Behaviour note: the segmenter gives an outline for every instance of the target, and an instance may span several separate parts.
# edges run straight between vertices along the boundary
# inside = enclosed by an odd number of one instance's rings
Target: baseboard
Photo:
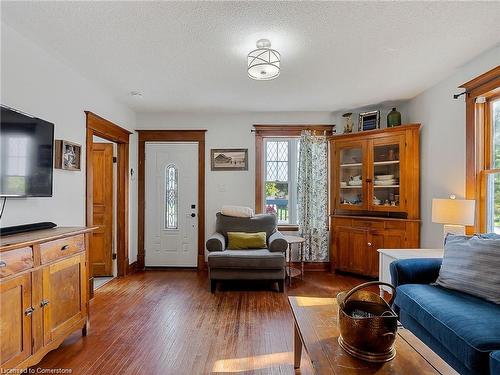
[[[307,271],[312,271],[329,272],[330,270],[330,262],[304,262],[304,270]],[[296,268],[300,269],[301,267],[301,263],[299,262],[291,262],[291,265]]]
[[[135,261],[128,265],[127,275],[128,274],[132,274],[136,272],[137,272],[138,268],[138,263],[139,262]]]

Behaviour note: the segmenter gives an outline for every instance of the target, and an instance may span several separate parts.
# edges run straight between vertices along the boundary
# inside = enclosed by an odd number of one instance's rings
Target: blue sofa
[[[398,314],[401,323],[461,374],[483,374],[500,375],[500,306],[482,299],[467,294],[433,285],[438,276],[442,260],[436,259],[412,259],[398,260],[391,263],[390,270],[393,284],[396,288],[396,296],[393,307]]]

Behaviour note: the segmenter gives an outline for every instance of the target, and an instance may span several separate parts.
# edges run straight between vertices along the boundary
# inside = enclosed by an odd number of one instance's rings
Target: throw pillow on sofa
[[[238,250],[247,249],[262,249],[267,247],[266,240],[266,232],[249,233],[243,232],[228,232],[228,249]]]
[[[476,296],[500,305],[500,236],[495,234],[466,236],[460,235],[449,235],[446,239],[443,261],[436,284],[446,288],[456,290]]]

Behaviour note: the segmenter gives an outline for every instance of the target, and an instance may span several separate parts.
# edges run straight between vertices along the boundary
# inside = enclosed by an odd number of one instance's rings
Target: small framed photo
[[[211,149],[211,171],[248,171],[248,149]]]
[[[380,127],[380,111],[376,110],[378,111],[373,111],[361,113],[359,114],[359,118],[358,131],[363,131],[379,129]]]
[[[67,141],[63,140],[55,140],[55,168],[73,171],[77,171],[81,170],[81,145]]]

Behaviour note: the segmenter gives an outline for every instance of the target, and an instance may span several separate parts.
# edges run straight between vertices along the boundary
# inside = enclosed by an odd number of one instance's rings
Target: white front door
[[[168,266],[197,267],[198,207],[198,143],[165,142],[161,143],[146,142],[145,151],[145,266]]]

